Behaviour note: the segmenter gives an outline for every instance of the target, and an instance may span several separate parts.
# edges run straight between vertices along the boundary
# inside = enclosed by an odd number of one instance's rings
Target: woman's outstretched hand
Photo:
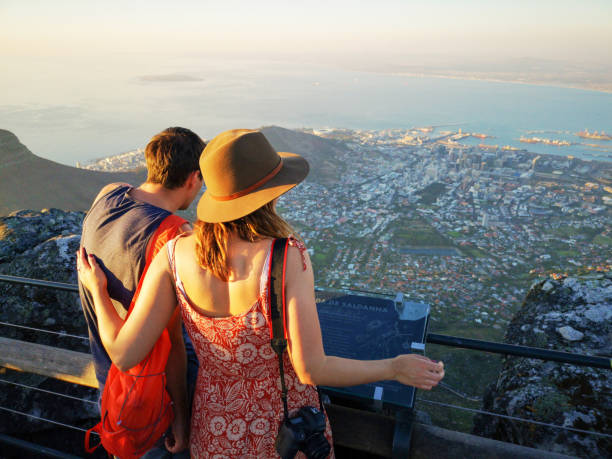
[[[88,255],[84,247],[81,247],[77,252],[77,270],[79,279],[85,288],[92,292],[97,289],[106,290],[107,286],[107,279],[103,271],[96,261],[94,256],[90,254]]]
[[[391,364],[394,374],[393,379],[403,384],[409,385],[421,389],[429,390],[436,386],[444,376],[444,366],[442,362],[436,362],[417,354],[403,354],[393,358]]]

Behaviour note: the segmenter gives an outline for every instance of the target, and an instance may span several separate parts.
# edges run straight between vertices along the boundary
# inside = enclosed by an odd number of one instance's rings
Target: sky
[[[169,53],[204,54],[239,57],[253,56],[331,60],[341,57],[347,61],[369,57],[384,60],[410,54],[453,59],[501,59],[522,57],[598,61],[612,58],[612,2],[608,0],[542,0],[538,1],[512,0],[344,1],[314,0],[295,2],[262,0],[254,1],[138,0],[124,1],[108,0],[95,2],[76,0],[0,0],[0,55],[33,57],[66,56],[80,58],[93,55],[143,53],[162,55]]]

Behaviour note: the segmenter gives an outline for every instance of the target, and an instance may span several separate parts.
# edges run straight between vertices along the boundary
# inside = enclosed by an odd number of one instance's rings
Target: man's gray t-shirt
[[[168,211],[145,202],[133,199],[130,195],[131,186],[118,186],[95,202],[84,219],[81,243],[89,254],[93,254],[104,271],[108,280],[108,292],[115,307],[122,317],[126,314],[138,284],[146,262],[146,251],[149,240],[164,219],[172,213]],[[89,331],[90,345],[97,377],[101,390],[104,385],[111,361],[103,346],[100,338],[94,304],[89,293],[79,282],[79,291],[82,305]]]

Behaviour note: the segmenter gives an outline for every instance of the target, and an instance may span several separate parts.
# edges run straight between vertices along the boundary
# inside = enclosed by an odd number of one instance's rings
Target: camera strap
[[[271,345],[278,357],[280,373],[282,394],[281,395],[285,418],[288,418],[287,394],[288,392],[285,381],[283,362],[283,354],[287,347],[285,320],[285,275],[286,261],[288,242],[288,238],[279,238],[274,240],[270,263],[269,286],[268,290],[270,302],[270,315],[272,327],[271,332]]]
[[[270,303],[270,317],[272,326],[270,334],[271,340],[271,345],[278,357],[282,391],[281,396],[283,404],[285,419],[289,417],[288,411],[287,398],[288,390],[285,383],[283,359],[283,354],[287,347],[286,312],[285,285],[285,277],[287,257],[287,252],[289,241],[287,238],[279,238],[274,240],[271,257],[269,274],[268,291]],[[324,411],[318,386],[316,387],[321,411]]]

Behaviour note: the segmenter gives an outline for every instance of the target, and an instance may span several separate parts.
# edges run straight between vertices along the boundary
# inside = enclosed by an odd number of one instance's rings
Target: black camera
[[[317,408],[307,406],[302,408],[292,417],[286,418],[281,422],[275,444],[278,453],[282,459],[290,459],[294,458],[298,451],[302,451],[309,459],[323,459],[327,457],[331,449],[328,441],[324,434],[326,426],[326,421],[325,414]]]

